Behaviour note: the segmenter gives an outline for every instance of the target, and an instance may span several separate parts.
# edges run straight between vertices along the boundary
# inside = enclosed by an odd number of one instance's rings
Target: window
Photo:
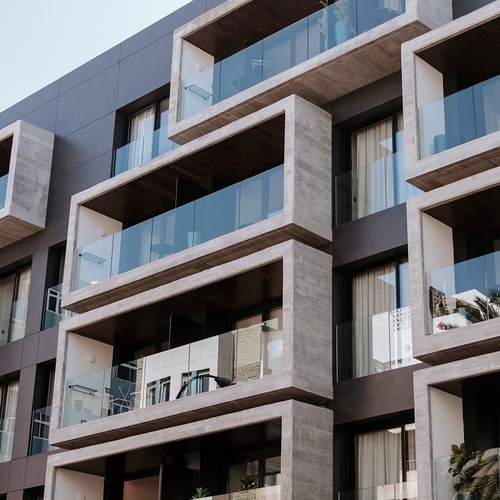
[[[180,395],[188,396],[198,394],[204,393],[209,391],[209,369],[203,369],[205,370],[192,371],[188,373],[184,373],[182,376],[182,387]]]
[[[166,377],[149,383],[147,384],[146,405],[149,406],[169,401],[170,399],[170,377]]]
[[[0,278],[0,345],[23,338],[25,333],[26,316],[31,275],[31,266],[27,266],[19,269],[15,272]]]
[[[19,381],[18,379],[0,383],[0,462],[3,462],[11,460],[14,430],[19,388]]]
[[[356,434],[354,438],[355,472],[355,490],[412,481],[416,480],[415,430],[415,423],[402,423],[391,427],[374,430],[367,432]]]

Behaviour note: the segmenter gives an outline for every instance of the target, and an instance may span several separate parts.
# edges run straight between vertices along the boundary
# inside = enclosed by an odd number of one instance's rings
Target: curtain
[[[0,462],[9,461],[11,458],[15,420],[19,388],[19,380],[15,380],[0,386],[0,402],[4,402],[0,407]]]
[[[130,120],[129,155],[129,168],[142,164],[152,158],[153,134],[155,123],[155,106],[152,105],[132,116]]]
[[[31,277],[31,267],[29,266],[19,271],[18,278],[18,286],[16,299],[12,311],[12,320],[10,342],[24,337],[26,323],[26,319],[28,303],[28,299]]]
[[[12,303],[14,299],[15,277],[14,274],[0,280],[0,345],[6,344],[9,340],[9,334],[11,319]]]
[[[360,434],[356,435],[355,440],[356,466],[356,489],[360,489],[397,483],[401,481],[401,428],[395,428]],[[368,494],[366,498],[372,498],[376,497]]]
[[[390,326],[390,317],[389,312],[396,307],[396,284],[395,263],[368,270],[353,277],[353,329],[352,327],[354,374],[355,378],[375,373],[379,371],[385,371],[386,365],[390,360],[389,338]]]

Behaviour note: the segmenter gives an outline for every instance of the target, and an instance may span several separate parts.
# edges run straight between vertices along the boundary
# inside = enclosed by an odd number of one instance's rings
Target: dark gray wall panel
[[[47,460],[47,454],[38,454],[33,456],[27,457],[26,467],[27,471],[25,478],[24,488],[31,488],[43,485],[45,481],[45,475]]]
[[[56,133],[58,137],[64,137],[92,123],[109,114],[115,110],[118,75],[118,64],[102,72],[60,96],[58,106],[58,110],[56,126]]]
[[[41,331],[40,333],[39,348],[38,352],[37,363],[42,363],[50,360],[55,359],[57,350],[58,330],[57,326],[50,329]]]
[[[496,0],[453,0],[453,17],[455,18],[460,17],[473,11],[488,4]]]
[[[51,131],[55,130],[56,119],[57,113],[57,99],[54,99],[25,115],[22,119],[28,122],[43,129]]]
[[[87,126],[82,127],[75,132],[64,137],[56,141],[54,148],[54,155],[51,176],[53,179],[83,165],[96,158],[112,151],[115,113],[113,112]],[[72,188],[77,192],[78,186],[74,185]]]
[[[24,479],[26,464],[26,458],[21,458],[16,460],[12,460],[11,463],[8,486],[9,491],[18,490],[23,488],[24,483]],[[11,498],[9,494],[9,500]],[[17,420],[16,425],[17,427]]]
[[[0,358],[2,361],[0,364],[0,377],[6,375],[19,371],[21,365],[23,346],[23,339],[0,346]]]
[[[24,338],[23,346],[22,363],[22,367],[25,368],[29,366],[35,365],[37,361],[39,340],[39,333],[34,333],[36,334],[29,335]]]
[[[210,10],[215,7],[223,3],[226,0],[206,0],[207,10]]]
[[[117,106],[119,108],[164,85],[170,81],[171,69],[171,55],[173,43],[173,35],[171,34],[162,38],[151,44],[127,58],[121,61],[120,66],[118,89]]]
[[[3,462],[5,463],[0,463],[0,494],[2,494],[6,492],[7,491],[7,487],[10,468],[10,463],[8,462]]]

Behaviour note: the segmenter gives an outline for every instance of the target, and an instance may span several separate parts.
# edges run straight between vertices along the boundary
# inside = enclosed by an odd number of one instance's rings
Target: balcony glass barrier
[[[148,406],[218,389],[224,387],[281,373],[283,358],[283,343],[282,318],[277,318],[253,326],[232,331],[106,369],[71,379],[66,382],[63,422],[64,427],[131,411]]]
[[[279,214],[283,211],[284,170],[282,165],[266,172],[214,193],[80,248],[78,252],[74,288],[79,289],[144,265],[164,257],[216,238]]]
[[[452,456],[440,457],[435,460],[435,496],[436,500],[460,499],[465,500],[475,500],[495,498],[500,489],[499,448],[494,448],[484,451],[467,450],[462,461],[451,463]]]
[[[365,0],[350,0],[337,2],[240,51],[204,70],[183,80],[181,86],[180,119],[185,119],[261,82],[293,67],[401,14],[405,11],[405,0],[379,0],[380,8],[367,9]]]
[[[58,448],[49,445],[49,436],[50,422],[52,407],[48,405],[48,407],[38,409],[33,412],[31,446],[31,455],[48,452]]]
[[[417,481],[408,481],[400,483],[384,485],[344,492],[338,494],[338,500],[414,500],[418,500],[417,491]]]
[[[47,289],[46,295],[43,325],[43,329],[47,329],[58,325],[62,320],[74,315],[75,314],[61,307],[62,291],[62,283],[53,287]]]
[[[11,460],[13,441],[15,422],[15,417],[7,417],[9,418],[0,419],[0,463],[5,462]]]
[[[337,225],[349,222],[406,202],[410,197],[418,195],[421,191],[405,181],[404,155],[402,151],[380,159],[367,165],[335,177],[336,209]]]
[[[432,334],[461,327],[495,318],[500,316],[500,252],[495,252],[447,267],[426,273],[426,284],[428,292],[428,332]]]
[[[281,500],[281,485],[273,485],[240,492],[229,493],[217,495],[211,495],[207,497],[203,497],[207,500],[253,500],[257,499],[262,500]],[[193,496],[188,498],[194,498]]]
[[[117,175],[147,162],[152,159],[172,150],[178,145],[168,138],[168,126],[164,126],[118,149],[114,153],[114,175]]]
[[[7,174],[0,177],[0,209],[4,208],[6,199],[6,194],[8,178],[8,174]]]
[[[336,326],[337,382],[392,370],[418,363],[412,356],[411,319],[411,307],[407,306]]]
[[[22,299],[18,301],[0,306],[0,345],[20,339],[24,337],[25,331],[27,309],[28,303],[28,299]]]
[[[500,130],[500,76],[497,76],[425,106],[419,109],[419,126],[420,158],[424,158],[468,142]]]

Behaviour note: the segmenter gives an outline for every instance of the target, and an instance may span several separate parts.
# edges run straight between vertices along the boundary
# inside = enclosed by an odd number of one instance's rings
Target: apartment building
[[[499,342],[496,327],[500,313],[500,236],[494,204],[500,185],[498,145],[500,140],[500,65],[495,41],[500,35],[500,0],[293,0],[196,0],[0,114],[0,500],[181,500],[206,497],[216,500],[415,499],[492,498],[499,483]]]

